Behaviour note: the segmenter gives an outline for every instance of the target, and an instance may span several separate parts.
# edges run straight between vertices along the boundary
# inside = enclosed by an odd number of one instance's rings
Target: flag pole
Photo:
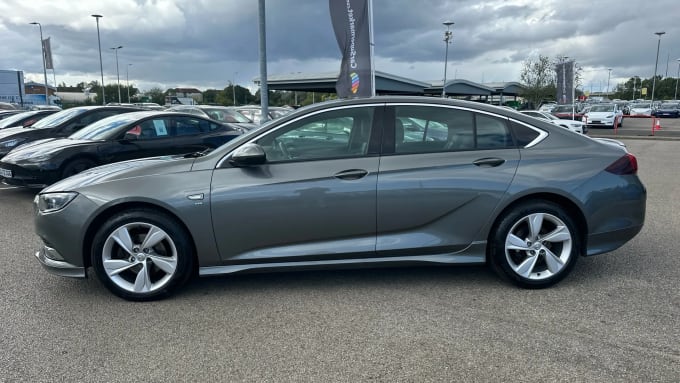
[[[372,0],[369,0],[368,5],[368,11],[369,25],[368,23],[369,33],[370,56],[371,68],[371,86],[372,92],[371,97],[376,95],[375,78],[375,74],[374,51],[374,46],[373,23],[373,13]]]

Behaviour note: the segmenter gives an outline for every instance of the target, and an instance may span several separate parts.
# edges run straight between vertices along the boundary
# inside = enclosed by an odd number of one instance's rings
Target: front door
[[[228,166],[214,170],[211,192],[212,219],[219,251],[225,264],[287,262],[325,260],[372,255],[375,249],[376,211],[376,186],[379,161],[377,149],[370,147],[375,107],[365,105],[322,112],[289,122],[252,140],[266,151],[267,162],[262,165],[240,168]]]

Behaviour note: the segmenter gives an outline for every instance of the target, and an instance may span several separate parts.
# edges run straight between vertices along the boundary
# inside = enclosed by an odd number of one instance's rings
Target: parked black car
[[[116,106],[83,106],[64,110],[51,115],[41,120],[30,126],[4,129],[0,133],[0,158],[19,145],[45,138],[66,137],[92,123],[111,116],[140,110],[139,108],[135,108]]]
[[[20,146],[4,157],[0,163],[0,176],[6,183],[21,186],[42,187],[85,170],[99,165],[138,158],[180,154],[196,153],[217,147],[241,134],[240,129],[186,113],[154,111],[144,111],[123,114],[103,119],[88,126],[66,138],[54,138],[41,140]]]
[[[39,110],[35,111],[29,111],[16,114],[4,119],[0,120],[0,130],[13,127],[20,127],[29,126],[46,117],[57,112],[57,110]]]
[[[676,118],[680,117],[680,104],[676,103],[662,103],[655,112],[654,115],[656,117]]]

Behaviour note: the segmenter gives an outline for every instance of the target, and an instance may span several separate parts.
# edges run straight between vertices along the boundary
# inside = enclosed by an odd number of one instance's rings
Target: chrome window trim
[[[240,145],[224,155],[218,162],[215,167],[216,169],[221,168],[223,163],[228,160],[232,153],[237,150],[242,146],[249,143],[253,143],[266,135],[283,128],[302,119],[319,114],[331,111],[346,109],[350,109],[362,107],[368,107],[385,106],[386,102],[380,102],[378,103],[372,103],[340,106],[319,110],[302,115],[298,117],[259,134],[247,141],[240,144]]]
[[[535,146],[546,138],[549,134],[542,130],[526,123],[507,116],[482,110],[474,109],[467,107],[454,105],[434,104],[412,103],[389,103],[388,101],[387,106],[415,106],[438,107],[442,107],[468,111],[474,113],[479,113],[517,123],[525,126],[539,133],[539,136],[527,145],[520,148],[529,148]],[[511,130],[511,127],[507,128]]]

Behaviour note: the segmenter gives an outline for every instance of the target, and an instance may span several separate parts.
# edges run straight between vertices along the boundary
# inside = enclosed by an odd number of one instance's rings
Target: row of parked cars
[[[75,107],[61,111],[43,110],[15,113],[0,121],[0,180],[7,184],[32,187],[43,187],[62,179],[99,165],[138,158],[163,155],[188,154],[213,149],[243,133],[254,129],[260,126],[232,108],[215,106],[177,106],[164,110],[148,110],[142,107],[119,105]]]

